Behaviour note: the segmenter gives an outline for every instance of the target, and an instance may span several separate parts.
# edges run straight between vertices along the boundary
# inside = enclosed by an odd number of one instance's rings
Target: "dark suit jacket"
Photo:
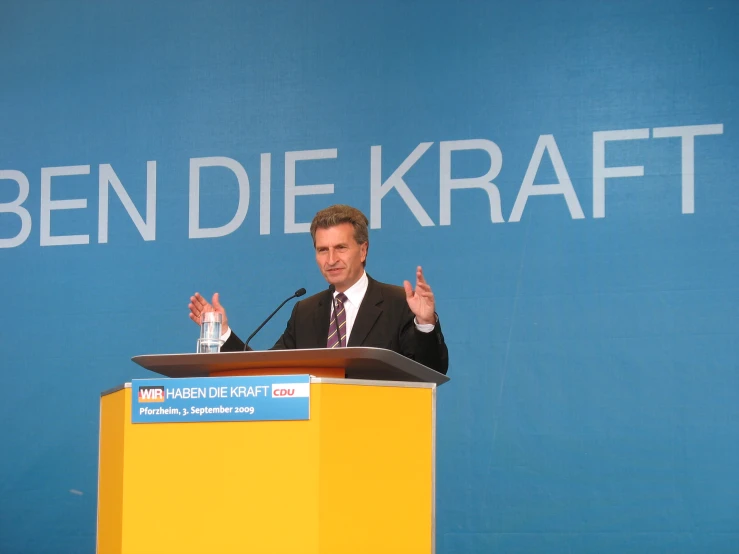
[[[414,323],[414,315],[408,306],[404,288],[378,282],[368,276],[369,282],[367,291],[361,304],[349,338],[348,346],[376,347],[392,350],[442,373],[446,373],[448,368],[448,353],[439,321],[431,333],[424,333],[417,330]],[[332,305],[330,292],[326,290],[296,303],[284,332],[272,349],[302,349],[326,347]],[[222,352],[243,350],[244,344],[233,332],[221,348]]]

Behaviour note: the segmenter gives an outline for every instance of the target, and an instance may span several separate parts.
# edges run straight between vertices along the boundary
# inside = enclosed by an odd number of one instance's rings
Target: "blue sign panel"
[[[132,380],[132,423],[146,423],[224,421],[305,420],[309,419],[310,391],[310,375],[289,375],[285,376],[271,376],[171,379],[167,378],[138,380]]]

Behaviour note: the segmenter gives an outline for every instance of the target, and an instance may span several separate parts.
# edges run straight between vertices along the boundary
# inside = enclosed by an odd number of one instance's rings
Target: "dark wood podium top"
[[[142,355],[131,358],[134,362],[151,371],[170,377],[201,377],[229,371],[247,369],[294,368],[304,373],[310,373],[311,368],[343,368],[346,372],[346,378],[353,379],[422,382],[434,383],[440,385],[450,380],[447,376],[392,351],[380,348],[360,347],[348,347],[332,349],[299,349],[197,354],[193,353],[183,354]]]

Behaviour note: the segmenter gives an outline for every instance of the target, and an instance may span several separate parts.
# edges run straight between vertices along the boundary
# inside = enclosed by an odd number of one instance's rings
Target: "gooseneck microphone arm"
[[[297,290],[293,295],[283,301],[262,323],[248,338],[244,345],[243,351],[246,351],[250,341],[263,327],[267,323],[286,303],[294,298],[300,297],[306,294],[306,288],[302,288]]]

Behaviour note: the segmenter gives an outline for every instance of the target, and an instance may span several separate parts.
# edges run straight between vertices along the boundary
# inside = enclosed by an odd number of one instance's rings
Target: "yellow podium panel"
[[[352,554],[431,553],[434,546],[434,468],[435,384],[311,378],[310,421],[197,422],[193,423],[131,423],[131,390],[128,386],[102,396],[98,517],[98,554],[224,554],[229,553]]]

